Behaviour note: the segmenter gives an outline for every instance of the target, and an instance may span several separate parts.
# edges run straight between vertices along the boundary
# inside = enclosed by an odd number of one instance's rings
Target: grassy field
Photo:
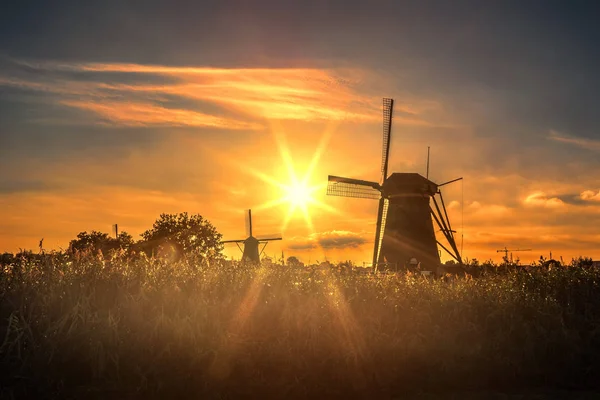
[[[570,390],[597,390],[600,373],[600,271],[576,267],[486,275],[477,279],[431,280],[407,274],[376,276],[321,270],[292,269],[279,265],[255,267],[185,260],[174,263],[148,258],[104,260],[87,253],[72,257],[51,253],[34,261],[25,259],[4,268],[0,277],[1,315],[1,394],[3,398],[137,398],[428,398],[462,392],[454,398],[469,398],[483,392],[485,398],[542,398],[546,397],[493,397],[490,393],[528,393],[543,388],[555,394]]]

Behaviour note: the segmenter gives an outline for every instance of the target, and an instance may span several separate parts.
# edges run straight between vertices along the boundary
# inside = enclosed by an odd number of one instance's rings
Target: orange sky
[[[46,248],[65,248],[80,230],[110,231],[113,222],[136,238],[162,213],[186,212],[203,214],[228,239],[244,238],[244,209],[253,208],[255,234],[282,233],[284,240],[267,245],[267,255],[294,255],[305,261],[350,260],[360,264],[371,259],[377,208],[377,201],[325,196],[325,186],[328,174],[378,181],[380,172],[382,131],[381,97],[393,97],[396,101],[390,153],[390,172],[425,172],[427,146],[431,146],[431,179],[440,183],[462,176],[465,180],[443,188],[452,223],[467,258],[500,260],[499,248],[534,248],[533,252],[517,254],[525,263],[550,254],[567,259],[581,255],[600,258],[596,245],[600,240],[600,234],[589,218],[597,218],[600,201],[598,173],[587,169],[585,164],[543,165],[525,168],[500,139],[478,135],[478,125],[493,104],[483,104],[457,112],[455,105],[432,94],[419,94],[402,90],[402,81],[389,87],[386,74],[359,68],[247,69],[155,66],[136,64],[71,63],[35,63],[17,62],[39,72],[27,77],[0,75],[0,86],[40,94],[43,101],[70,114],[41,117],[32,123],[79,129],[84,136],[88,125],[106,131],[116,130],[123,138],[131,130],[153,132],[154,141],[142,146],[131,145],[116,156],[88,155],[75,152],[51,162],[32,159],[23,165],[13,164],[17,177],[43,183],[42,188],[7,192],[0,195],[0,252],[36,247],[42,236]],[[293,174],[320,188],[312,194],[315,204],[308,204],[306,216],[299,208],[290,214],[290,202],[264,208],[286,194],[274,182],[289,186]],[[552,130],[545,133],[546,144],[581,145],[576,139]],[[124,83],[104,73],[122,73],[136,78]],[[238,258],[241,254],[235,245],[228,245],[225,254]],[[569,182],[565,173],[586,174],[587,178]],[[501,168],[485,161],[492,157],[504,157]],[[91,74],[89,79],[74,79],[76,73]],[[48,79],[46,73],[54,73],[58,78]]]

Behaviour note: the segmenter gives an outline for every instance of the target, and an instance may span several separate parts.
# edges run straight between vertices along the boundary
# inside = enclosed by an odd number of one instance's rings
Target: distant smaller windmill
[[[246,221],[246,239],[230,240],[223,241],[220,243],[236,243],[236,244],[242,253],[242,261],[254,262],[259,263],[260,261],[260,257],[269,241],[282,240],[282,236],[277,234],[273,235],[253,236],[253,228],[251,210],[249,209],[245,211]],[[240,244],[241,242],[243,245],[243,250]],[[262,248],[258,251],[261,244]]]

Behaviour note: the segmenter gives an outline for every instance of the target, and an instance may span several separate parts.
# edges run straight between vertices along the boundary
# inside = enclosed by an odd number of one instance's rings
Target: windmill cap
[[[383,185],[384,191],[392,195],[398,193],[420,193],[432,194],[436,193],[438,189],[438,185],[417,173],[392,173],[385,181]]]

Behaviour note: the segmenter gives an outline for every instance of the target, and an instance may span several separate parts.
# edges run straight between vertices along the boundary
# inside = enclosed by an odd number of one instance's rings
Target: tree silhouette
[[[89,232],[85,231],[79,233],[76,239],[70,241],[69,248],[72,251],[84,251],[86,250],[96,252],[101,251],[104,257],[109,255],[110,251],[121,249],[121,248],[126,249],[130,248],[134,242],[132,236],[124,231],[119,234],[117,238],[111,237],[106,233],[95,231]]]
[[[287,258],[287,265],[292,267],[296,267],[301,266],[303,265],[299,259],[295,256],[291,256]]]
[[[157,254],[161,249],[170,248],[175,251],[176,256],[179,257],[184,254],[196,254],[205,257],[212,254],[216,256],[220,255],[223,248],[221,241],[222,236],[210,222],[206,220],[199,214],[189,216],[187,212],[176,214],[161,214],[159,218],[154,223],[152,228],[141,234],[143,241],[141,244],[142,249],[147,253],[152,254]]]

